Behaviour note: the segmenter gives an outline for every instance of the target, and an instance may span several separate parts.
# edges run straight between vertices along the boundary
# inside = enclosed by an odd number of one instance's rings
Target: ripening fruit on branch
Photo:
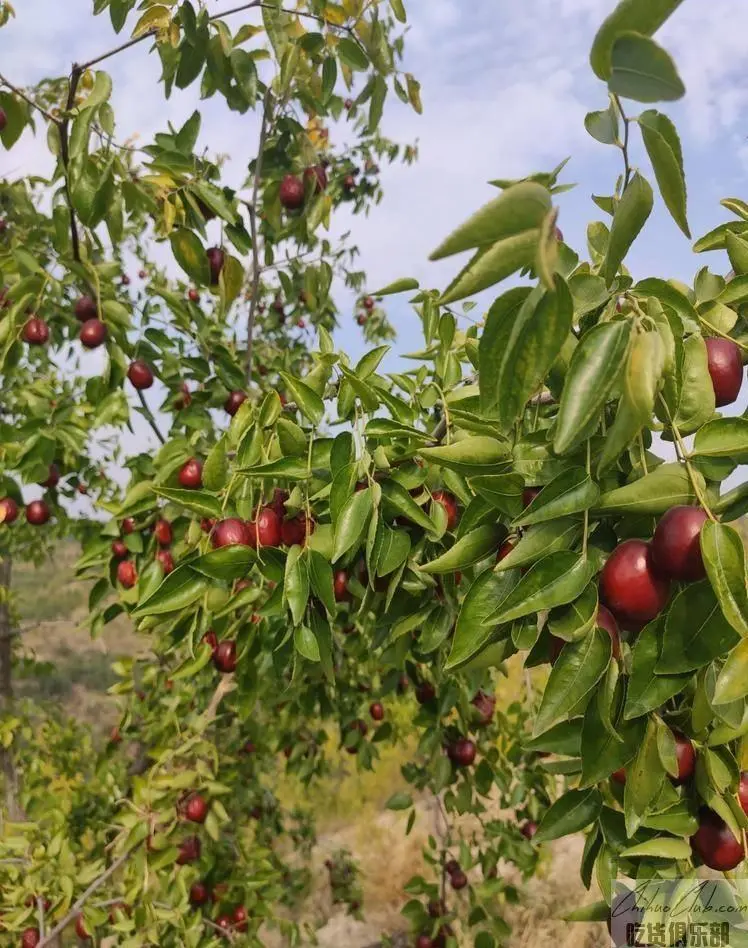
[[[79,338],[84,347],[91,349],[95,349],[102,345],[106,338],[107,332],[105,324],[95,317],[84,322],[79,333]]]
[[[208,262],[210,275],[210,283],[214,286],[218,285],[220,277],[225,261],[225,255],[223,249],[216,247],[207,249],[206,254]]]
[[[370,716],[374,721],[379,722],[384,719],[385,713],[383,705],[379,702],[375,702],[370,705]]]
[[[129,380],[136,390],[145,390],[151,387],[154,382],[154,378],[153,373],[149,365],[144,360],[136,359],[130,364],[127,374]]]
[[[610,555],[600,576],[600,587],[602,598],[620,623],[635,630],[648,623],[660,613],[667,603],[670,592],[670,581],[658,574],[653,564],[651,545],[641,540],[632,539],[622,542]]]
[[[699,826],[696,832],[691,838],[691,844],[694,851],[709,868],[723,872],[729,871],[735,868],[744,858],[743,844],[734,836],[732,831],[726,823],[713,811],[703,808],[699,814]]]
[[[249,526],[245,521],[238,518],[228,518],[217,523],[213,529],[211,536],[212,545],[216,548],[228,546],[251,546],[251,535]]]
[[[307,537],[313,533],[315,525],[313,520],[309,520],[304,514],[299,516],[283,521],[281,525],[281,542],[287,546],[299,545],[303,546],[305,544]]]
[[[305,185],[313,185],[313,192],[317,194],[326,189],[328,181],[326,170],[322,164],[318,164],[305,168],[303,175],[303,180]]]
[[[16,502],[11,497],[5,497],[0,502],[0,512],[2,512],[2,522],[6,524],[11,524],[17,519],[19,510]]]
[[[620,660],[621,656],[620,631],[615,618],[611,612],[603,605],[599,605],[596,620],[596,625],[608,632],[611,639],[612,649],[612,655],[616,660]]]
[[[450,531],[454,529],[458,523],[459,517],[457,502],[455,497],[451,494],[442,490],[438,490],[433,493],[433,500],[441,505],[444,509],[447,515],[447,529]]]
[[[175,564],[172,553],[166,549],[159,549],[156,553],[155,558],[161,565],[166,576],[175,569]]]
[[[520,828],[520,832],[522,836],[529,840],[533,839],[539,828],[537,823],[533,821],[526,821]]]
[[[49,489],[56,487],[60,479],[60,472],[58,466],[55,464],[50,464],[48,471],[48,477],[42,482],[40,482],[40,486]]]
[[[652,559],[654,565],[660,574],[674,580],[685,581],[694,581],[705,578],[706,572],[700,546],[700,534],[704,523],[708,518],[704,510],[698,507],[684,506],[675,506],[666,512],[660,520],[656,528],[651,545]]]
[[[240,905],[235,908],[232,914],[232,918],[235,930],[241,933],[246,933],[248,930],[248,912],[244,906]]]
[[[370,296],[368,296],[363,299],[362,303],[364,308],[368,311],[374,310],[375,303],[374,299]]]
[[[83,915],[79,915],[76,920],[75,929],[76,934],[80,940],[86,941],[91,939],[91,936],[86,927]]]
[[[154,524],[154,537],[160,546],[167,547],[172,543],[173,533],[171,523],[165,519],[161,518]]]
[[[189,301],[195,303],[199,303],[200,298],[199,291],[194,288],[190,288],[188,292],[188,297]]]
[[[25,324],[22,335],[25,342],[31,345],[43,345],[47,343],[49,339],[49,328],[47,324],[43,319],[36,317],[32,317]]]
[[[188,460],[181,468],[178,475],[178,481],[181,486],[187,489],[196,489],[202,487],[202,463],[194,457]]]
[[[219,642],[213,654],[213,659],[214,665],[219,672],[226,674],[232,673],[236,670],[237,664],[237,649],[236,642],[232,640],[228,640]]]
[[[75,302],[74,311],[75,316],[79,321],[84,322],[98,317],[98,310],[96,302],[90,295],[83,295]]]
[[[251,541],[253,546],[262,547],[278,547],[281,543],[281,519],[274,507],[265,505],[260,511],[255,521],[250,526],[255,531]]]
[[[432,683],[425,681],[418,683],[415,692],[416,700],[421,705],[427,704],[435,699],[436,695],[436,691]]]
[[[535,486],[531,486],[523,489],[522,496],[522,501],[523,507],[529,506],[532,502],[540,493],[543,488]]]
[[[487,726],[493,718],[495,710],[496,702],[496,697],[479,690],[473,698],[471,702],[477,713],[477,722],[479,726]]]
[[[673,783],[680,786],[686,783],[692,778],[695,771],[696,759],[695,749],[691,741],[684,735],[678,732],[673,732],[676,745],[676,752],[678,767],[678,776],[675,778],[671,778]]]
[[[210,895],[209,889],[205,883],[201,882],[196,882],[190,887],[189,896],[190,903],[194,906],[200,906],[208,902]]]
[[[716,406],[721,407],[731,404],[737,399],[743,382],[743,368],[740,350],[733,341],[719,337],[709,337],[705,339],[708,358],[708,369],[714,389]]]
[[[181,866],[195,862],[199,860],[201,855],[201,844],[198,837],[192,836],[182,841],[179,845],[179,853],[176,860],[176,864]]]
[[[35,526],[45,525],[51,517],[51,512],[45,501],[41,500],[36,500],[29,503],[26,507],[26,518],[28,523]]]
[[[468,884],[468,878],[462,869],[459,868],[450,874],[450,883],[452,888],[456,891],[464,889]]]
[[[279,200],[284,209],[289,210],[297,210],[303,206],[305,198],[305,190],[304,183],[296,175],[290,174],[286,174],[281,181],[279,192]]]
[[[186,819],[192,822],[200,824],[204,823],[209,811],[209,805],[207,800],[199,794],[192,794],[187,801],[184,807],[184,815]]]
[[[124,560],[118,563],[116,574],[118,580],[122,586],[128,589],[134,587],[137,581],[137,571],[134,562],[130,560]]]
[[[447,751],[448,756],[453,763],[459,767],[470,767],[474,762],[476,757],[477,749],[473,741],[463,737],[448,746]]]
[[[22,948],[35,948],[41,942],[41,936],[38,929],[31,927],[24,930],[22,934],[21,941]]]
[[[236,414],[241,406],[246,400],[248,396],[246,392],[239,390],[233,390],[228,396],[224,404],[224,410],[232,417]]]
[[[116,538],[111,545],[111,551],[114,558],[120,560],[126,558],[129,552],[127,547],[123,540]]]

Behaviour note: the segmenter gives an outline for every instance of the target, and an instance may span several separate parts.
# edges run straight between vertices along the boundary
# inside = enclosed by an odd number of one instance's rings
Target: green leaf
[[[682,691],[691,677],[690,673],[670,675],[654,674],[662,652],[665,619],[661,615],[643,629],[634,643],[631,675],[629,679],[624,714],[626,720],[641,717],[661,707],[672,697]]]
[[[742,462],[748,461],[748,418],[742,417],[717,418],[703,426],[696,434],[694,439],[693,452],[696,456],[707,457],[729,457]]]
[[[432,440],[430,434],[386,418],[376,418],[371,420],[366,424],[365,433],[366,437],[391,439],[402,438],[414,438],[418,440],[427,442]]]
[[[494,508],[510,518],[514,517],[523,509],[522,496],[524,488],[524,480],[521,475],[512,473],[499,475],[480,475],[470,479],[470,484],[480,497],[486,501]]]
[[[614,732],[607,728],[601,717],[598,702],[592,699],[586,709],[582,733],[582,766],[581,787],[592,786],[607,778],[613,773],[629,764],[635,756],[643,738],[646,724],[643,718],[633,722],[617,721],[617,715],[613,715]]]
[[[572,468],[561,473],[543,488],[521,515],[513,521],[515,526],[525,526],[553,520],[586,510],[595,505],[601,495],[597,486],[583,468]]]
[[[205,491],[199,490],[190,490],[153,486],[153,492],[159,496],[196,514],[201,517],[212,519],[220,519],[222,515],[221,504],[217,498]]]
[[[534,263],[540,236],[540,229],[534,229],[500,240],[489,247],[479,249],[438,300],[441,305],[452,303],[478,293],[500,282],[520,269]]]
[[[569,714],[574,707],[592,690],[605,673],[611,658],[611,640],[607,631],[594,627],[583,640],[575,643],[567,643],[553,667],[545,688],[533,731],[534,735],[541,734]]]
[[[588,113],[585,118],[584,122],[586,130],[594,139],[603,144],[614,145],[619,144],[619,130],[618,113],[612,101],[611,101],[607,109]]]
[[[96,71],[94,81],[91,90],[87,96],[77,108],[79,114],[91,109],[96,108],[105,102],[110,98],[112,90],[112,81],[110,76],[104,71]]]
[[[439,574],[450,573],[464,569],[483,559],[490,553],[496,550],[500,542],[506,535],[506,529],[501,524],[488,524],[478,527],[459,539],[450,549],[434,560],[419,567],[422,572],[430,574]]]
[[[634,513],[661,515],[675,505],[692,505],[697,499],[686,468],[678,463],[662,464],[650,473],[628,485],[604,493],[595,509],[597,512],[629,514]],[[695,476],[702,492],[705,486],[702,475],[695,471]]]
[[[406,810],[413,806],[413,799],[409,793],[401,791],[392,795],[385,803],[385,808],[388,809],[398,811]]]
[[[562,518],[562,519],[532,527],[526,531],[518,543],[497,565],[496,570],[500,572],[530,565],[552,553],[568,550],[582,533],[582,523],[576,518]]]
[[[170,238],[172,251],[177,262],[190,279],[199,285],[208,285],[210,278],[210,272],[206,252],[198,236],[192,231],[182,228],[172,231]]]
[[[708,368],[708,355],[705,341],[701,335],[694,334],[685,338],[682,342],[676,341],[675,371],[665,377],[662,395],[674,424],[681,433],[687,434],[696,430],[706,423],[715,413],[715,394]],[[668,419],[666,414],[661,415],[658,408],[658,413],[663,421]]]
[[[748,694],[748,639],[741,639],[737,646],[730,652],[726,661],[717,678],[713,699],[713,703],[717,705],[725,704],[742,699]]]
[[[564,454],[592,435],[598,427],[601,413],[627,357],[632,333],[630,322],[603,323],[585,334],[573,353],[561,396],[554,440],[554,451],[558,454]]]
[[[657,674],[674,674],[695,670],[726,653],[738,643],[740,637],[725,618],[709,582],[705,580],[685,586],[676,596],[666,616],[662,653],[656,667]]]
[[[350,550],[355,548],[360,544],[365,533],[373,510],[373,499],[371,487],[355,493],[349,498],[336,521],[333,557],[332,558],[334,563]]]
[[[734,629],[744,638],[748,638],[748,603],[746,559],[744,542],[739,534],[732,528],[724,524],[706,521],[702,527],[700,540],[702,554],[708,577],[724,616]]]
[[[675,101],[684,95],[685,89],[674,62],[667,52],[649,37],[633,32],[627,32],[618,36],[614,42],[611,56],[612,70],[608,83],[609,89],[612,93],[644,103],[652,103],[660,101]]]
[[[367,378],[375,372],[385,355],[390,351],[390,347],[385,345],[376,348],[365,354],[359,361],[354,369],[354,373],[361,379]]]
[[[202,479],[204,487],[211,491],[219,491],[228,483],[229,468],[226,451],[226,440],[225,436],[219,439],[209,453],[203,467]]]
[[[347,37],[343,37],[338,40],[337,51],[341,62],[348,66],[355,71],[366,71],[370,66],[369,60],[365,52],[359,43],[352,39]]]
[[[291,480],[305,480],[310,478],[311,474],[307,467],[307,459],[288,457],[269,462],[264,464],[237,469],[237,472],[252,478],[265,478],[269,479],[284,478]]]
[[[389,284],[384,287],[373,292],[371,295],[378,297],[416,290],[419,288],[419,281],[413,278],[402,278]]]
[[[133,614],[133,618],[138,619],[153,615],[161,615],[185,609],[201,598],[208,587],[207,580],[201,575],[197,573],[187,564],[179,567],[167,576],[158,588],[149,598],[145,600]]]
[[[582,593],[579,598],[567,605],[556,608],[549,613],[548,620],[548,626],[552,634],[566,642],[578,641],[586,635],[595,624],[598,610],[598,597],[597,586],[591,582]]]
[[[301,622],[305,612],[309,596],[310,581],[306,556],[301,546],[294,546],[289,550],[284,575],[284,596],[290,610],[294,624],[298,626]]]
[[[551,207],[551,196],[548,189],[534,182],[525,181],[508,188],[485,205],[441,243],[428,259],[435,261],[467,250],[485,246],[539,227]]]
[[[394,530],[381,521],[377,525],[377,530],[372,555],[373,575],[382,577],[394,572],[407,561],[411,548],[411,538],[405,530]]]
[[[657,330],[634,334],[624,374],[622,395],[614,422],[607,435],[597,470],[602,472],[615,462],[641,431],[651,420],[664,366],[665,350],[661,335]]]
[[[596,76],[605,81],[609,79],[612,69],[611,54],[615,41],[621,33],[632,31],[647,36],[653,35],[679,6],[684,0],[621,0],[599,28],[592,45],[589,61]]]
[[[658,837],[658,838],[646,841],[627,848],[620,853],[621,858],[655,858],[671,860],[689,860],[692,854],[690,844],[687,840],[668,837]]]
[[[427,460],[435,464],[468,476],[491,473],[509,458],[509,446],[504,442],[484,436],[471,436],[447,445],[420,449],[419,453]]]
[[[294,645],[297,652],[304,658],[312,662],[320,662],[321,656],[319,644],[312,630],[305,626],[299,624],[294,631]]]
[[[498,576],[490,570],[486,570],[478,576],[472,584],[461,606],[457,620],[451,649],[445,668],[451,669],[463,664],[475,655],[492,637],[494,624],[489,622],[488,618],[506,597],[516,582],[513,574],[505,574]]]
[[[581,733],[583,725],[583,718],[575,718],[569,721],[565,721],[558,724],[541,734],[528,740],[523,740],[523,746],[526,751],[538,751],[558,754],[577,758],[581,756]]]
[[[301,411],[315,426],[319,425],[324,415],[324,404],[319,395],[304,383],[281,371],[280,375],[283,380],[288,391]]]
[[[635,173],[627,186],[615,211],[606,255],[603,267],[603,274],[608,285],[612,284],[627,253],[649,217],[653,206],[653,193],[650,185],[639,173]]]
[[[247,576],[251,567],[257,560],[257,555],[249,546],[237,546],[224,547],[210,551],[194,560],[189,564],[194,570],[210,578],[222,581],[227,583]]]
[[[426,514],[409,493],[402,485],[391,479],[387,479],[381,483],[382,500],[398,514],[408,519],[425,530],[432,533],[436,532],[436,525]]]
[[[227,312],[240,293],[244,280],[244,271],[239,259],[226,253],[223,266],[219,275],[219,293],[223,312]]]
[[[317,550],[309,549],[309,575],[312,592],[322,603],[329,615],[335,615],[336,609],[333,587],[333,572],[330,562]]]
[[[496,624],[512,621],[543,609],[549,609],[569,603],[578,597],[587,585],[594,573],[594,567],[590,560],[583,558],[573,551],[552,553],[533,565],[496,612],[489,617],[489,621]]]
[[[687,206],[686,186],[681,145],[675,126],[667,116],[654,110],[647,110],[640,115],[637,120],[641,130],[644,143],[651,162],[662,198],[671,215],[687,238],[691,236],[687,220]]]
[[[552,841],[579,832],[596,820],[602,808],[602,798],[597,788],[587,790],[570,790],[554,802],[544,815],[534,840],[536,843]]]
[[[489,310],[479,344],[479,380],[481,409],[485,414],[494,413],[499,404],[501,377],[501,366],[500,361],[502,340],[506,334],[506,327],[510,325],[517,319],[532,291],[530,287],[515,287],[497,298]]]
[[[651,716],[648,720],[646,733],[633,764],[627,769],[627,778],[624,793],[624,808],[627,833],[629,837],[633,836],[650,806],[657,797],[664,782],[666,774],[660,759],[657,738],[657,724]]]

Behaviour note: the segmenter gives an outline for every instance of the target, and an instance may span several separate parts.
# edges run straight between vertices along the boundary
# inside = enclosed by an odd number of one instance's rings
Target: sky
[[[427,255],[456,225],[497,193],[487,181],[549,169],[571,154],[564,179],[579,187],[558,197],[560,224],[567,242],[584,256],[586,222],[604,217],[591,201],[590,194],[610,194],[622,166],[620,151],[594,142],[583,129],[584,114],[607,105],[606,87],[591,73],[587,57],[596,29],[616,3],[605,0],[405,0],[410,22],[403,68],[417,76],[422,86],[424,114],[420,117],[393,97],[388,98],[382,125],[384,134],[400,142],[419,142],[420,160],[412,166],[383,166],[384,201],[367,217],[337,214],[333,231],[351,230],[372,289],[401,276],[416,276],[425,286],[444,287],[462,263],[458,258],[429,264]],[[748,4],[743,0],[687,0],[657,36],[675,59],[688,92],[682,102],[660,107],[674,119],[682,139],[689,190],[689,220],[695,238],[732,216],[718,204],[721,196],[745,197],[748,168],[748,72],[745,68],[744,39],[748,32]],[[71,61],[84,61],[117,44],[107,15],[93,17],[91,0],[24,0],[15,4],[18,17],[0,32],[0,69],[14,84],[31,84],[46,76],[68,73]],[[170,120],[179,126],[199,104],[197,87],[175,93],[167,103],[156,86],[159,61],[142,44],[109,61],[119,142],[135,134],[144,142]],[[730,268],[724,253],[696,255],[656,198],[656,210],[627,262],[636,278],[657,275],[690,281],[703,264],[723,274]],[[227,169],[228,180],[238,185],[256,148],[258,121],[254,114],[240,116],[213,99],[205,104],[200,144],[231,156]],[[0,175],[10,176],[49,169],[45,143],[26,134],[10,153],[0,152]],[[399,335],[394,349],[403,353],[420,348],[420,325],[402,298],[390,298],[386,307]],[[342,314],[338,343],[356,356],[365,346],[354,320],[354,300],[343,293],[339,298]],[[633,163],[652,179],[651,169],[634,130]],[[226,0],[206,0],[211,13],[235,5]],[[149,437],[147,429],[137,426],[137,440]],[[645,109],[630,101],[629,115]]]

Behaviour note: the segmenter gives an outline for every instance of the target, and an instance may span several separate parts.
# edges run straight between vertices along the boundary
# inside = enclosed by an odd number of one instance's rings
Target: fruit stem
[[[271,93],[268,87],[263,100],[263,110],[255,169],[251,201],[247,205],[249,212],[252,247],[252,279],[250,304],[247,322],[247,343],[246,372],[247,380],[251,383],[252,367],[253,331],[261,272],[258,241],[257,216],[257,206],[260,182],[262,176],[263,156],[271,117],[270,112]]]
[[[712,333],[717,336],[727,340],[735,344],[739,348],[744,351],[748,351],[748,345],[720,330],[707,321],[703,317],[699,316],[699,320],[702,325]]]
[[[677,426],[675,425],[668,406],[661,394],[659,397],[668,418],[670,428],[673,434],[677,453],[684,464],[696,496],[701,507],[702,507],[711,521],[715,522],[719,522],[711,510],[696,477],[688,456],[688,453]]]

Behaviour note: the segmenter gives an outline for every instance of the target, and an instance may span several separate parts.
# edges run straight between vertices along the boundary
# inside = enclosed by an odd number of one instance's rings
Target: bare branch
[[[70,163],[69,148],[69,135],[70,113],[75,101],[76,93],[82,70],[78,65],[74,64],[72,68],[69,80],[69,86],[64,118],[59,125],[60,141],[60,151],[65,179],[65,193],[70,215],[70,226],[73,256],[77,262],[81,262],[80,251],[80,245],[76,219],[71,196],[69,168]]]
[[[165,444],[166,440],[159,428],[155,418],[151,410],[146,401],[142,390],[138,389],[137,393],[143,409],[143,413],[150,426],[161,444]]]
[[[59,126],[61,120],[55,117],[32,99],[21,89],[15,86],[6,78],[0,73],[0,84],[4,85],[8,88],[17,96],[22,99],[30,106],[41,114],[49,121]]]
[[[37,948],[45,948],[75,919],[93,893],[106,883],[137,850],[142,842],[132,849],[126,851],[117,858],[102,875],[92,882],[77,901],[73,905],[67,915],[38,943]]]

